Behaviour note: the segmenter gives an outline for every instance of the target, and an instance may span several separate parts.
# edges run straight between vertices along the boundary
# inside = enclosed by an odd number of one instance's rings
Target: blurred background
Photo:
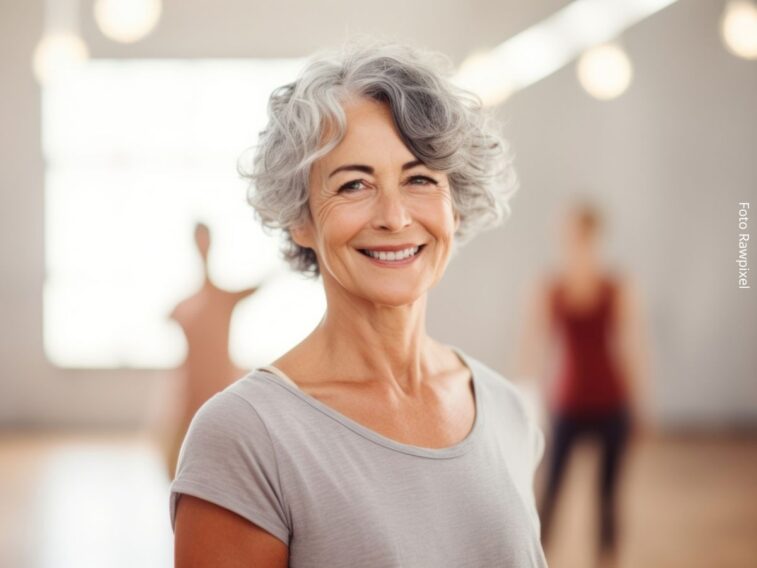
[[[432,336],[458,346],[514,381],[530,395],[550,438],[546,392],[551,366],[530,377],[518,364],[518,345],[531,316],[525,306],[534,281],[559,262],[560,220],[566,204],[577,195],[592,199],[603,211],[603,257],[636,281],[648,344],[649,432],[633,438],[620,478],[620,566],[757,567],[757,303],[749,239],[757,180],[757,4],[747,0],[443,0],[414,2],[183,0],[0,0],[0,233],[0,307],[0,565],[10,567],[159,567],[173,564],[168,499],[171,463],[188,409],[192,381],[215,371],[197,372],[191,356],[209,349],[203,329],[224,338],[217,360],[226,377],[240,378],[247,369],[269,363],[303,338],[320,319],[325,305],[320,284],[291,273],[279,258],[277,237],[261,232],[245,199],[246,185],[236,172],[266,121],[266,100],[273,88],[293,79],[308,55],[357,33],[378,34],[444,52],[456,66],[455,82],[478,93],[503,125],[521,182],[506,225],[483,234],[462,249],[430,296],[428,327]],[[546,557],[553,568],[591,566],[596,545],[596,446],[581,443],[569,462]],[[210,248],[205,257],[196,230],[199,222],[210,230]]]

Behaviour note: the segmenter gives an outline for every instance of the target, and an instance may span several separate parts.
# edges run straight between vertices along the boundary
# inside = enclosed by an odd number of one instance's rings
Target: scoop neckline
[[[411,455],[429,458],[449,458],[459,456],[468,451],[479,436],[483,426],[484,417],[481,384],[473,361],[460,349],[454,346],[448,345],[458,356],[470,372],[474,392],[475,414],[473,425],[465,438],[453,445],[442,448],[430,448],[403,443],[387,437],[355,421],[312,396],[293,384],[288,383],[274,372],[265,368],[272,368],[291,381],[289,377],[275,366],[269,365],[255,369],[261,377],[283,388],[290,393],[357,434],[371,441],[395,451]]]

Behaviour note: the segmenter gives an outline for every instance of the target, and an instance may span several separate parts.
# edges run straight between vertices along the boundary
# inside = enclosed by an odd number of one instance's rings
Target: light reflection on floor
[[[22,494],[17,503],[15,522],[7,515],[2,524],[9,526],[13,534],[0,553],[0,565],[10,568],[100,568],[169,567],[173,565],[172,535],[168,513],[168,480],[157,452],[144,438],[132,436],[75,436],[71,438],[57,436],[13,443],[16,453],[5,443],[0,451],[1,498],[15,489]]]

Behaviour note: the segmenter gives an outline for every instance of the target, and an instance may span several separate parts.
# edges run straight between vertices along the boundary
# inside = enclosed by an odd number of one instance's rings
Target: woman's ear
[[[311,220],[309,215],[306,215],[305,218],[299,221],[290,228],[290,233],[294,242],[298,245],[305,248],[314,248],[314,240]]]

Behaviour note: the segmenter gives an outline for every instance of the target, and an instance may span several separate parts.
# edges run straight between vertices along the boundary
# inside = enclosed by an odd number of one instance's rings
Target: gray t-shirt
[[[442,449],[423,448],[393,441],[353,421],[270,371],[256,369],[207,401],[194,416],[180,451],[176,477],[170,487],[170,517],[174,528],[177,501],[183,493],[196,496],[237,513],[288,544],[291,568],[475,567],[547,567],[539,538],[540,527],[533,494],[533,474],[544,450],[544,435],[524,405],[523,396],[512,383],[479,361],[454,348],[472,372],[477,414],[471,431],[463,441]]]

